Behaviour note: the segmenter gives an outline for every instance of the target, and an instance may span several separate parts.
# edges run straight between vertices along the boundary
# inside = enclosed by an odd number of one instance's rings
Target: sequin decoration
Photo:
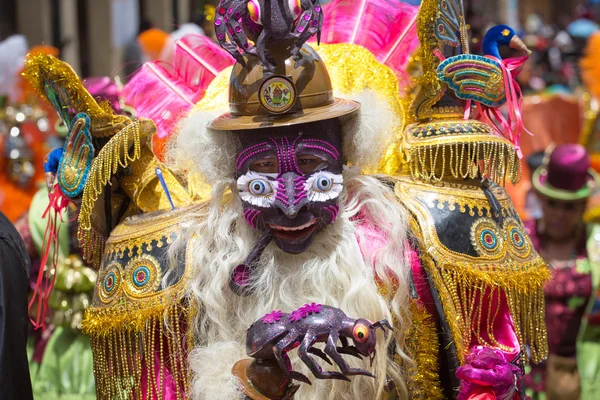
[[[125,289],[128,294],[135,298],[146,297],[154,294],[159,287],[162,276],[159,262],[155,258],[148,254],[144,254],[130,260],[125,269],[125,275],[126,279],[125,284]]]
[[[58,184],[65,195],[71,198],[79,197],[82,193],[90,171],[94,154],[94,148],[90,131],[90,119],[88,115],[84,113],[78,113],[74,118],[70,126],[69,133],[66,140],[64,152],[59,165],[57,177]]]
[[[97,292],[101,301],[105,303],[109,303],[117,296],[121,289],[121,267],[119,263],[113,262],[107,267],[103,278],[97,280]]]
[[[458,0],[440,0],[435,31],[437,37],[440,41],[453,47],[459,47],[461,44],[461,37],[458,35],[463,31],[462,10],[462,3]]]
[[[503,233],[494,221],[488,218],[480,218],[472,224],[470,236],[472,244],[479,255],[486,257],[496,257],[500,255],[504,252],[504,240]]]
[[[510,244],[509,249],[516,257],[522,258],[526,258],[530,255],[531,249],[530,244],[528,240],[524,234],[522,226],[514,218],[510,218],[504,221],[504,230],[508,239]]]
[[[437,70],[438,78],[449,86],[460,99],[467,100],[473,100],[490,107],[498,107],[504,104],[506,100],[505,87],[502,70],[500,63],[490,58],[477,55],[465,54],[448,58],[439,65]]]

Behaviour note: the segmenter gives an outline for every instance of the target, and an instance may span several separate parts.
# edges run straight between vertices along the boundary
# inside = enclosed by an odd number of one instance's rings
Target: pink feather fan
[[[157,136],[162,139],[168,136],[181,116],[185,115],[197,101],[203,97],[206,89],[219,72],[234,63],[233,58],[207,37],[196,35],[188,35],[176,42],[174,52],[173,65],[159,61],[145,63],[142,67],[123,88],[121,94],[127,104],[134,108],[137,116],[152,119],[158,128]]]
[[[347,43],[361,45],[373,53],[378,61],[390,67],[395,73],[399,79],[400,87],[406,86],[410,80],[406,69],[409,58],[419,46],[416,27],[416,20],[419,7],[410,5],[399,0],[334,0],[324,6],[324,20],[321,37],[322,43]]]

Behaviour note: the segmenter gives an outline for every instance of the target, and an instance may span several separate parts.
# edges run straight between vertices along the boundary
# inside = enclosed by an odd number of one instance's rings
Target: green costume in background
[[[587,245],[588,257],[592,279],[593,294],[587,306],[586,313],[583,319],[577,345],[577,361],[581,384],[581,399],[597,399],[600,393],[600,225],[595,224],[591,226]]]

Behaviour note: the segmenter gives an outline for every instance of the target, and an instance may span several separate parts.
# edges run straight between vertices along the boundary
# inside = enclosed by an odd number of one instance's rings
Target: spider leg
[[[242,3],[238,3],[233,9],[228,22],[229,27],[228,32],[230,40],[236,44],[239,49],[243,52],[247,54],[256,54],[250,50],[251,48],[248,42],[243,26],[239,22],[246,13],[247,11],[247,0]]]
[[[266,48],[266,43],[269,38],[267,30],[263,29],[259,35],[255,44],[256,50],[257,55],[261,61],[262,65],[266,67],[270,72],[275,73],[275,66],[273,61],[268,59],[268,54]]]
[[[292,55],[295,61],[296,61],[295,68],[299,67],[297,62],[300,57],[300,51],[303,45],[316,33],[318,37],[318,41],[320,44],[320,32],[322,24],[322,13],[319,6],[319,12],[315,11],[315,7],[318,6],[318,0],[317,5],[313,5],[313,0],[302,0],[301,4],[304,11],[302,13],[299,17],[295,30],[296,31],[291,34],[297,38],[295,46],[292,50]]]
[[[357,358],[362,359],[362,356],[358,351],[355,346],[349,346],[345,347],[338,347],[336,348],[337,352],[341,354],[345,354],[353,356]]]
[[[308,367],[314,375],[316,377],[320,379],[336,379],[350,381],[344,374],[336,371],[323,371],[321,367],[317,363],[314,358],[309,355],[308,351],[316,340],[316,336],[313,332],[308,332],[298,350],[299,357]]]
[[[247,48],[247,41],[245,38],[245,33],[238,21],[246,12],[247,0],[222,0],[219,4],[219,11],[215,17],[215,21],[214,26],[217,39],[221,47],[225,50],[238,62],[246,68],[246,63],[242,55],[240,54],[239,49],[245,50],[245,44]],[[228,36],[230,40],[227,40]]]
[[[317,44],[320,44],[321,31],[323,22],[323,14],[322,9],[320,5],[319,0],[301,0],[301,6],[305,13],[309,13],[311,18],[307,21],[309,25],[307,30],[308,36],[306,40],[316,33],[317,35]],[[303,14],[300,18],[305,18]]]
[[[292,329],[289,333],[273,346],[273,353],[282,371],[287,374],[290,378],[309,384],[311,384],[310,380],[304,375],[298,372],[288,369],[288,366],[285,361],[284,356],[285,349],[287,348],[297,339],[298,335],[296,331]]]
[[[350,346],[348,340],[348,338],[344,336],[340,336],[339,339],[342,345],[341,347],[336,347],[337,352],[341,354],[346,354],[362,359],[362,355],[358,352],[355,346]]]
[[[315,347],[311,347],[307,352],[315,355],[319,357],[329,364],[332,365],[332,363],[331,361],[323,351]]]
[[[340,333],[336,332],[330,335],[328,339],[327,344],[325,348],[325,352],[339,367],[343,375],[362,375],[371,377],[375,377],[372,373],[366,370],[358,368],[353,368],[349,366],[342,356],[338,353],[336,348],[337,342]]]

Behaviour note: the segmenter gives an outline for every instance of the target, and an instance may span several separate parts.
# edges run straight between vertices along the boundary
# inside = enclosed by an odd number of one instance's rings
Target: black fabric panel
[[[20,236],[10,221],[0,211],[0,400],[26,400],[33,399],[26,348],[28,328],[27,299],[30,262],[25,246]]]

